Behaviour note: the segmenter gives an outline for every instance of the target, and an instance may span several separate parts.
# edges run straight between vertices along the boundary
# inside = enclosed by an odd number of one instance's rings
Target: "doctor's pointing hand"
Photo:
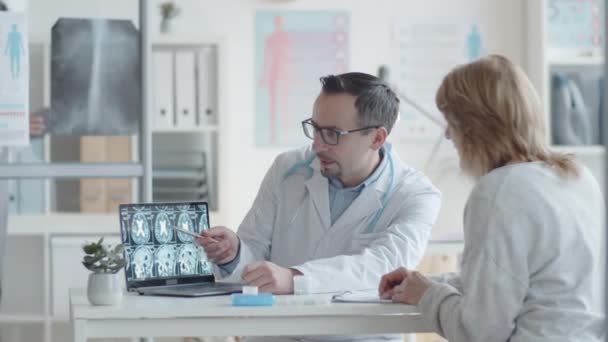
[[[202,238],[198,238],[196,241],[199,245],[203,247],[208,259],[212,262],[219,265],[226,264],[232,261],[236,258],[240,245],[239,237],[232,231],[226,227],[218,226],[206,231],[201,231]]]

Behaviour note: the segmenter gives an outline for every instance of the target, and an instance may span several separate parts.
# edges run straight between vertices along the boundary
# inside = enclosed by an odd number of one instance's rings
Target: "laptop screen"
[[[161,203],[127,204],[120,205],[119,211],[120,215],[121,237],[125,248],[126,265],[125,270],[128,288],[134,286],[170,284],[179,283],[167,281],[176,279],[180,280],[185,279],[185,283],[213,275],[212,264],[208,261],[203,249],[194,242],[194,237],[172,229],[175,227],[197,233],[209,229],[208,207],[206,202],[184,202],[182,203]]]

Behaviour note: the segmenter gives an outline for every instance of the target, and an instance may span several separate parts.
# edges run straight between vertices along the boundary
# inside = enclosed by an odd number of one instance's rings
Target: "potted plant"
[[[161,14],[161,25],[160,29],[161,33],[168,33],[172,31],[172,19],[177,16],[180,12],[180,10],[173,1],[162,2],[159,6]]]
[[[84,245],[83,248],[85,255],[82,262],[85,267],[92,272],[88,277],[87,296],[92,305],[113,305],[120,304],[122,300],[123,290],[121,285],[122,283],[117,273],[125,266],[125,261],[123,253],[124,248],[121,243],[113,247],[109,245],[103,245],[103,236],[98,242],[94,242]]]

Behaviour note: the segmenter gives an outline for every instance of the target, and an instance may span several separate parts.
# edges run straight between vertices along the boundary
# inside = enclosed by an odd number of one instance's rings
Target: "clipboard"
[[[346,291],[332,296],[332,302],[337,303],[362,303],[385,304],[395,304],[389,299],[381,299],[375,291]]]

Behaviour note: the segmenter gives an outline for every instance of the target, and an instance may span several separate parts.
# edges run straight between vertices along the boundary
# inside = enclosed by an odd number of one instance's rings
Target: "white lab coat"
[[[393,173],[389,162],[377,181],[364,188],[346,211],[331,225],[327,178],[321,174],[318,159],[314,159],[309,168],[302,164],[311,157],[313,152],[310,147],[283,153],[277,157],[264,179],[252,207],[239,227],[238,234],[241,240],[240,260],[232,274],[225,278],[226,281],[239,281],[244,267],[255,260],[268,260],[281,266],[298,269],[309,279],[312,292],[333,292],[357,289],[377,289],[381,276],[401,266],[414,268],[421,259],[426,248],[430,233],[440,208],[440,193],[423,174],[404,165],[387,143],[385,159],[391,154]],[[365,232],[382,206],[384,194],[390,190],[385,207],[371,232]],[[217,268],[216,276],[221,276]],[[302,165],[294,169],[294,165]]]

